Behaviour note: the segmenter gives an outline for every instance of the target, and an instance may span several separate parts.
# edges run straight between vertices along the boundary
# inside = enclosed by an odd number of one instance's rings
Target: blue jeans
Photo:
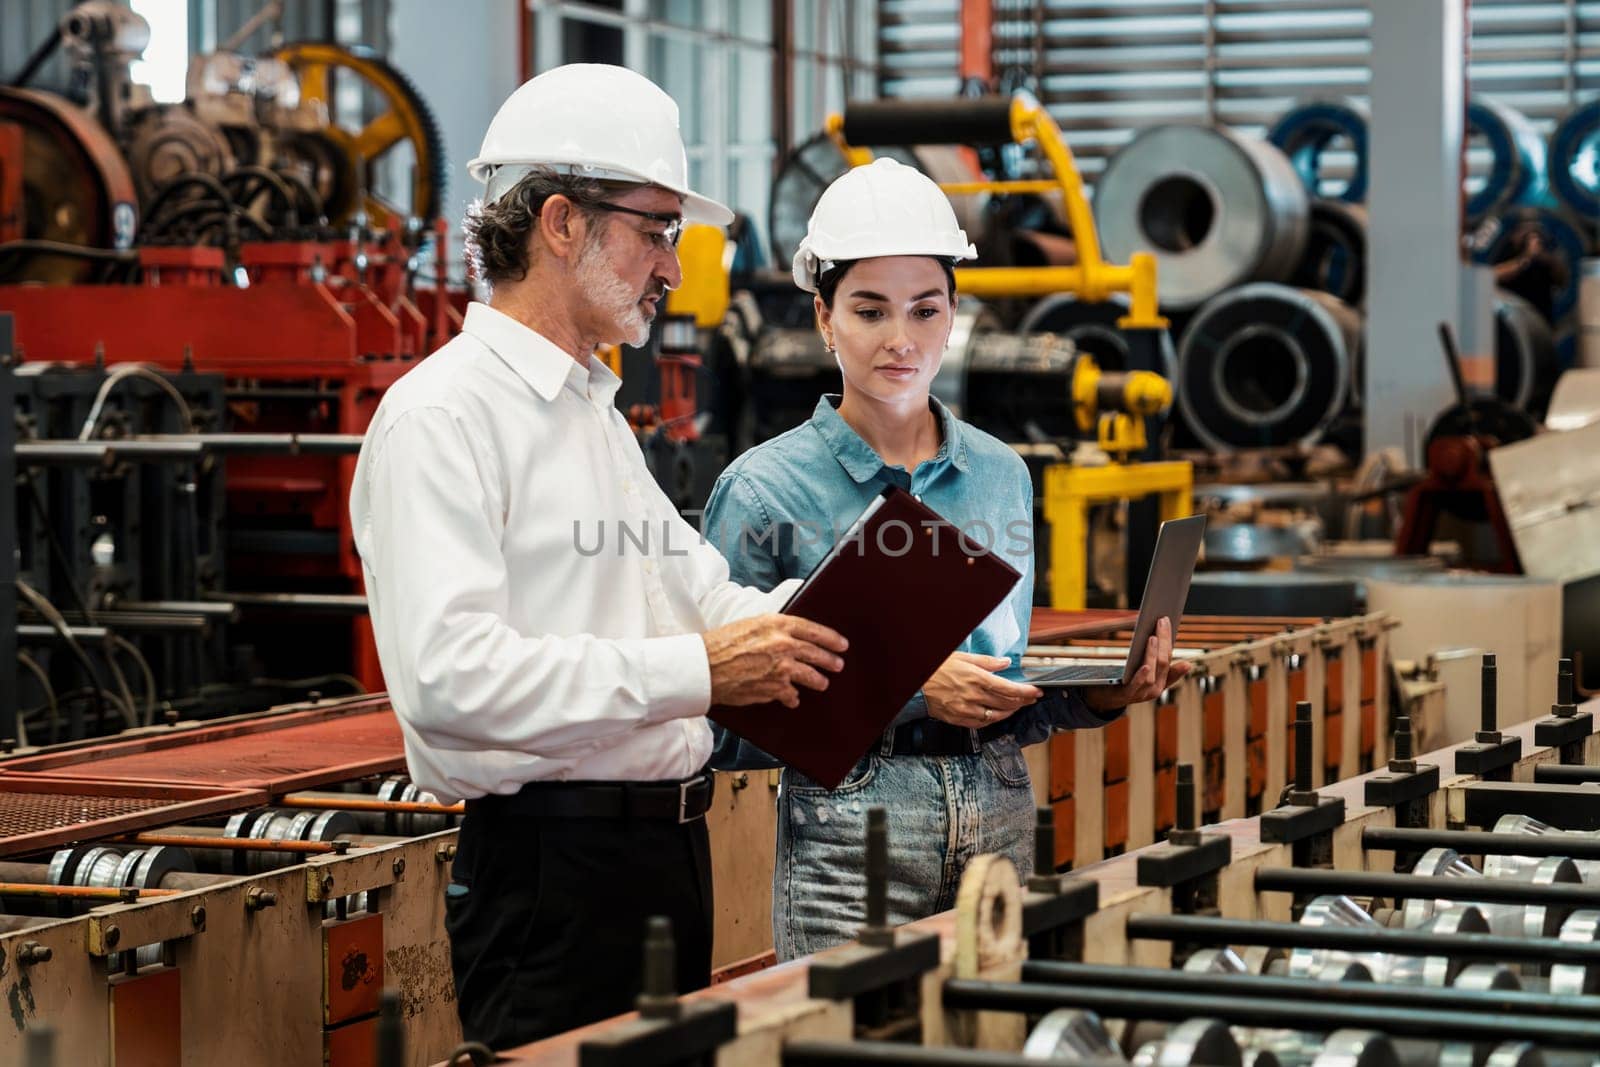
[[[784,770],[779,797],[773,921],[774,946],[779,960],[788,960],[853,940],[865,918],[865,834],[868,808],[887,808],[889,835],[889,920],[896,925],[952,908],[965,864],[981,853],[998,853],[1009,858],[1023,878],[1032,873],[1034,804],[1026,763],[1014,738],[1004,737],[989,744],[981,753],[954,757],[886,756],[875,750],[863,758],[836,790],[828,790],[798,771]]]

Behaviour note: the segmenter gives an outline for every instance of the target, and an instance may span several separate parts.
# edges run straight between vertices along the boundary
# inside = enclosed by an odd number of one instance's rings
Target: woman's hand
[[[924,685],[922,690],[930,717],[962,728],[981,728],[1002,721],[1019,709],[1037,701],[1044,694],[1036,687],[998,677],[995,672],[1011,666],[1009,658],[954,652]]]
[[[1081,690],[1084,700],[1090,708],[1099,714],[1121,709],[1130,705],[1153,700],[1190,672],[1191,664],[1184,661],[1174,662],[1172,658],[1173,639],[1170,620],[1164,616],[1158,622],[1155,632],[1148,641],[1143,664],[1130,682],[1115,687],[1087,687]]]

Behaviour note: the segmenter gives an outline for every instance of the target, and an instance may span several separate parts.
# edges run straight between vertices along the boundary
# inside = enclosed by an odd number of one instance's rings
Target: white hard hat
[[[807,232],[794,255],[791,272],[798,287],[816,293],[818,276],[835,263],[884,256],[925,255],[955,260],[976,258],[977,252],[959,225],[947,197],[933,180],[914,168],[883,156],[841,175],[823,192],[808,222]]]
[[[503,103],[488,128],[479,155],[468,163],[469,174],[486,183],[485,200],[491,203],[506,193],[533,168],[540,167],[602,180],[617,180],[657,185],[683,197],[684,219],[721,226],[733,221],[733,213],[724,206],[688,189],[686,155],[679,128],[679,108],[668,94],[644,76],[620,66],[601,64],[569,64],[545,72],[524,83]]]

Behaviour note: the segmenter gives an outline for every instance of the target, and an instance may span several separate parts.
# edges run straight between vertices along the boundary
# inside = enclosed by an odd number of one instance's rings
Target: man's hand
[[[1037,701],[1043,694],[1038,688],[999,677],[993,673],[1011,666],[1009,658],[956,652],[949,657],[922,688],[930,717],[964,728],[981,728],[1003,720],[1019,709]]]
[[[733,706],[757,704],[775,700],[792,709],[799,703],[798,685],[821,692],[830,684],[822,671],[837,672],[845,663],[837,653],[844,653],[849,642],[834,630],[799,617],[771,614],[736,622],[701,634],[710,668],[712,703]]]
[[[1169,618],[1163,617],[1158,622],[1155,633],[1148,641],[1142,666],[1129,683],[1113,687],[1087,687],[1082,690],[1084,700],[1091,709],[1097,712],[1108,712],[1154,699],[1190,672],[1191,664],[1183,661],[1174,662],[1172,658],[1172,628]]]

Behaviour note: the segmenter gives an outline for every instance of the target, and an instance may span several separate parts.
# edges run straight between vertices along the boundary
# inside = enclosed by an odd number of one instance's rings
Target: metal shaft
[[[36,1025],[28,1028],[26,1035],[25,1067],[56,1067],[55,1050],[55,1032],[49,1025]]]
[[[1541,1019],[1507,1014],[1393,1008],[1370,1005],[1352,1007],[1328,1003],[1320,998],[1272,1000],[1236,996],[1176,993],[956,979],[947,980],[942,1002],[947,1009],[1005,1011],[1042,1015],[1061,1006],[1093,1010],[1103,1017],[1177,1022],[1197,1017],[1216,1018],[1233,1025],[1328,1031],[1351,1027],[1372,1028],[1393,1036],[1432,1038],[1444,1033],[1463,1039],[1499,1041],[1528,1040],[1555,1047],[1589,1049],[1600,1047],[1600,1022],[1575,1019]]]
[[[379,1067],[404,1067],[406,1062],[405,1045],[405,1028],[402,1016],[402,999],[399,993],[386,989],[380,996],[380,1008],[376,1038],[377,1049],[376,1062]]]
[[[1056,845],[1053,809],[1047,805],[1038,808],[1036,812],[1035,843],[1035,874],[1040,877],[1048,877],[1055,874],[1056,860]]]
[[[270,593],[219,592],[207,595],[209,599],[227,602],[246,608],[275,608],[322,612],[333,614],[365,614],[367,610],[367,599],[364,595],[352,594]]]
[[[806,1040],[785,1042],[781,1055],[782,1067],[827,1067],[831,1065],[892,1065],[896,1067],[1037,1067],[1039,1059],[1017,1053],[951,1048],[926,1047],[895,1042],[856,1041],[824,1041]],[[1128,1067],[1124,1060],[1073,1058],[1074,1067]]]
[[[869,808],[867,823],[866,858],[866,925],[868,929],[881,930],[888,927],[888,834],[886,808],[879,806]]]
[[[282,797],[276,805],[287,808],[322,810],[339,810],[386,813],[463,814],[465,809],[462,803],[452,805],[414,801],[389,801],[349,796],[342,797],[328,796],[291,796]]]
[[[237,615],[237,607],[227,602],[166,600],[148,601],[133,601],[119,600],[107,606],[109,611],[154,614],[196,615],[215,620],[232,621]]]
[[[1233,994],[1243,998],[1318,999],[1342,1005],[1374,1005],[1392,1007],[1553,1016],[1594,1020],[1600,1013],[1600,997],[1553,997],[1544,992],[1517,990],[1486,991],[1357,982],[1344,982],[1250,974],[1200,974],[1146,967],[1130,967],[1051,961],[1031,961],[1024,964],[1022,978],[1028,982],[1136,990]]]
[[[1195,801],[1194,765],[1187,763],[1180,763],[1177,768],[1176,803],[1176,828],[1180,831],[1195,830],[1197,823]]]
[[[1310,793],[1313,788],[1313,744],[1311,714],[1311,705],[1309,701],[1301,701],[1296,704],[1295,735],[1295,790],[1300,793]]]
[[[1481,681],[1481,733],[1486,734],[1497,734],[1498,717],[1497,712],[1497,670],[1495,653],[1485,653],[1482,660]]]
[[[1413,738],[1410,721],[1407,716],[1402,715],[1396,717],[1394,725],[1393,750],[1393,760],[1402,762],[1409,761],[1413,758]]]
[[[1284,868],[1269,868],[1256,871],[1254,881],[1257,892],[1287,892],[1317,895],[1334,894],[1354,896],[1525,904],[1560,904],[1578,908],[1600,908],[1600,887],[1571,884],[1540,885],[1489,878],[1468,878],[1439,875],[1388,874],[1379,872]]]
[[[1579,784],[1600,782],[1600,767],[1595,766],[1542,763],[1534,767],[1534,783],[1539,784]]]
[[[1558,703],[1564,706],[1574,706],[1574,682],[1573,667],[1571,659],[1561,658],[1558,665]]]
[[[1316,948],[1481,960],[1568,963],[1587,965],[1600,964],[1600,944],[1475,934],[1445,935],[1401,929],[1359,929],[1303,926],[1299,924],[1226,919],[1203,916],[1172,916],[1134,915],[1127,920],[1127,935],[1134,939],[1171,941],[1213,946],[1242,945],[1283,948]],[[1466,880],[1455,879],[1456,884],[1466,884]]]
[[[655,916],[649,919],[643,949],[643,990],[638,1000],[639,1013],[646,1018],[672,1018],[679,1012],[676,991],[676,953],[670,918]]]
[[[1502,833],[1456,830],[1438,830],[1368,826],[1362,830],[1362,848],[1371,851],[1417,851],[1439,847],[1470,855],[1501,855],[1535,857],[1563,857],[1579,860],[1600,860],[1600,837],[1587,834],[1572,834],[1557,832],[1542,834]]]

